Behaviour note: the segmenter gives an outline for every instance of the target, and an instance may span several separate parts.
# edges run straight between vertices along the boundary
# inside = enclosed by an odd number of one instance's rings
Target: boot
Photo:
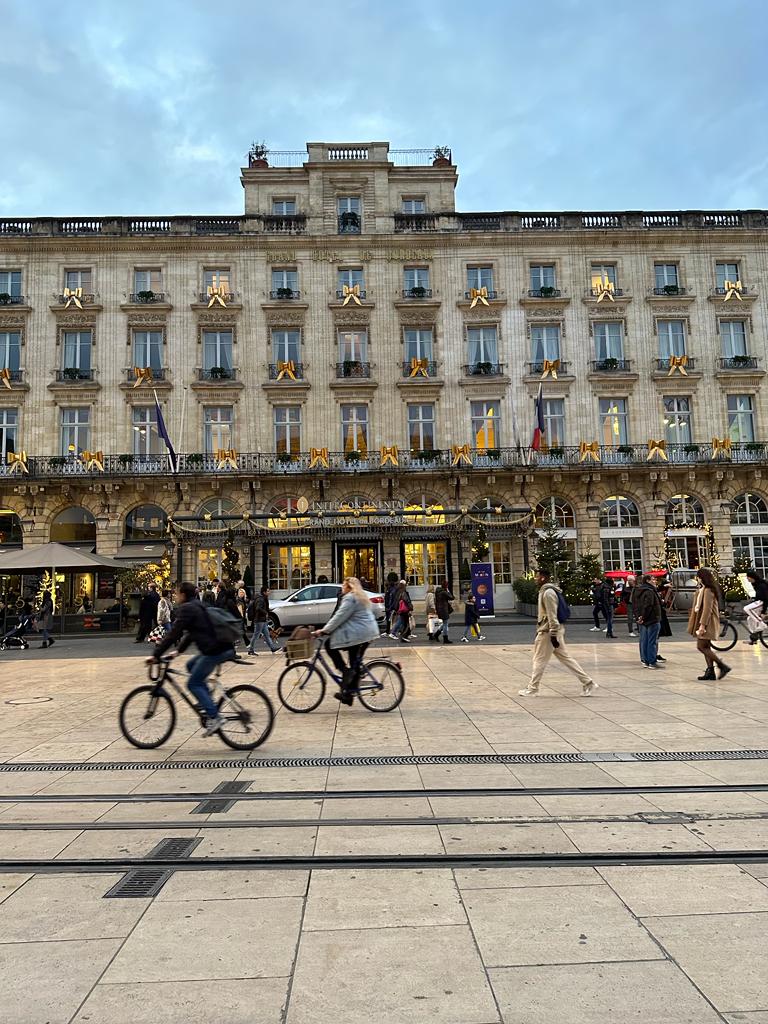
[[[707,668],[703,675],[698,676],[698,680],[715,680],[716,678],[713,668]]]
[[[447,645],[454,643],[447,636],[443,636],[443,643]]]

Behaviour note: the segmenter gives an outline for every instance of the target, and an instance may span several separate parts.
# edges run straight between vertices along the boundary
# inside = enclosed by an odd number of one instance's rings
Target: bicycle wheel
[[[376,712],[387,712],[396,708],[402,700],[405,692],[405,685],[403,675],[395,663],[385,659],[377,659],[363,663],[357,694],[362,704],[369,710]]]
[[[176,721],[176,711],[174,703],[165,691],[158,691],[155,685],[144,685],[133,690],[124,699],[119,710],[119,724],[124,737],[133,745],[142,749],[150,749],[158,747],[168,739],[174,729]]]
[[[711,646],[715,651],[722,652],[730,650],[736,645],[738,637],[736,627],[727,620],[721,623],[721,629],[719,639],[711,641]]]
[[[249,750],[259,746],[267,739],[272,730],[274,722],[274,711],[271,701],[263,691],[255,686],[246,684],[226,689],[226,698],[220,698],[217,704],[218,714],[225,719],[225,724],[218,730],[218,734],[224,743],[233,749]]]
[[[278,682],[278,695],[281,702],[287,709],[295,713],[307,713],[317,708],[322,701],[325,694],[326,680],[322,672],[309,661],[297,661],[289,664],[280,675]]]
[[[764,631],[759,633],[759,639],[761,643],[764,647],[768,648],[768,637]]]

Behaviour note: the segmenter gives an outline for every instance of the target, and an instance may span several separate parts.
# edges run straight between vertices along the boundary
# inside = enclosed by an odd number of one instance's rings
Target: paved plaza
[[[698,682],[704,664],[677,623],[675,639],[664,643],[666,670],[642,670],[635,640],[608,641],[578,624],[570,631],[575,655],[600,684],[594,697],[582,699],[578,682],[552,663],[538,698],[519,698],[531,664],[531,628],[494,625],[485,644],[396,647],[409,687],[402,707],[386,716],[340,706],[330,697],[311,715],[293,715],[278,706],[275,683],[285,660],[265,654],[228,670],[231,679],[258,682],[275,700],[278,718],[266,745],[247,756],[203,737],[184,707],[169,744],[156,751],[136,751],[119,734],[116,709],[127,690],[143,681],[142,654],[129,638],[59,641],[53,650],[0,654],[0,863],[0,966],[5,980],[2,1018],[14,1024],[407,1024],[545,1024],[768,1023],[768,860],[745,855],[768,850],[768,755],[736,759],[733,752],[768,747],[768,650],[740,645],[726,656],[734,670],[724,683]],[[197,841],[186,865],[173,873],[153,898],[103,898],[127,871],[166,838]],[[223,783],[242,783],[242,791],[199,813]],[[263,858],[289,858],[287,868],[257,866]],[[491,865],[466,860],[495,856]]]

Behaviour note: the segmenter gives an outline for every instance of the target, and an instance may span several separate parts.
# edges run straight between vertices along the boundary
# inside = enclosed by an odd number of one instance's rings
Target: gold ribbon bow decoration
[[[312,447],[310,450],[310,460],[309,469],[312,469],[319,465],[323,468],[329,469],[329,451],[327,447],[318,448]]]
[[[410,370],[409,377],[413,378],[419,375],[424,377],[428,377],[428,368],[429,360],[426,358],[420,358],[412,357],[410,361]]]
[[[725,294],[724,297],[724,303],[734,297],[743,302],[742,298],[743,286],[740,280],[733,281],[725,280],[724,285]]]
[[[650,439],[647,442],[648,451],[647,460],[648,461],[655,459],[661,459],[668,462],[668,456],[666,450],[666,440],[662,439],[658,440]]]
[[[470,309],[475,308],[478,302],[486,306],[489,306],[488,297],[488,290],[486,286],[483,286],[479,288],[470,288],[470,297],[471,301],[470,305]]]
[[[296,365],[293,359],[285,361],[278,361],[277,368],[277,380],[279,381],[287,377],[288,378],[295,381],[297,379],[296,372]]]
[[[100,450],[96,451],[82,450],[79,456],[79,460],[88,472],[96,469],[100,472],[104,472],[104,453]]]
[[[389,463],[395,466],[399,466],[399,451],[397,446],[380,446],[380,466],[382,467]]]
[[[11,372],[9,368],[5,367],[0,370],[0,379],[5,387],[11,391]]]
[[[342,305],[346,306],[351,300],[357,305],[361,305],[360,294],[360,285],[356,284],[351,286],[345,284],[342,289],[343,297]]]
[[[64,305],[66,309],[73,304],[78,308],[82,309],[83,307],[82,303],[83,291],[82,287],[72,289],[65,287],[63,291]]]
[[[601,278],[595,281],[593,290],[597,293],[597,302],[599,303],[607,298],[612,302],[614,302],[614,285],[608,278]]]
[[[543,362],[542,379],[543,379],[550,375],[554,381],[558,379],[558,372],[560,368],[560,358],[552,360],[545,359]]]
[[[687,372],[686,368],[688,361],[688,356],[686,355],[679,356],[675,355],[671,355],[669,358],[669,367],[668,376],[672,376],[676,370],[683,376],[687,376]]]
[[[730,437],[720,438],[713,436],[711,441],[712,451],[711,459],[717,459],[723,457],[730,458],[732,446],[732,441]]]
[[[15,473],[28,474],[27,461],[27,453],[23,450],[19,452],[8,451],[7,456],[7,462],[10,468],[10,473]]]
[[[234,449],[217,449],[215,453],[216,469],[225,469],[229,468],[237,470],[237,451]]]
[[[151,367],[144,367],[134,366],[133,370],[136,380],[133,386],[134,389],[144,384],[151,384],[154,379]]]
[[[461,463],[471,465],[472,463],[470,451],[470,445],[466,443],[462,445],[451,445],[452,466],[455,466]]]
[[[599,462],[600,458],[600,451],[599,442],[594,440],[589,442],[584,441],[580,441],[579,446],[579,462],[584,462],[588,460]]]
[[[227,303],[226,300],[228,293],[224,286],[209,285],[207,289],[207,294],[209,299],[208,304],[208,309],[216,304],[226,308]]]

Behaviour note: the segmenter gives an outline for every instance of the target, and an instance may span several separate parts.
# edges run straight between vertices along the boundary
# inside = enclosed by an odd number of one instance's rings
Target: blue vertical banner
[[[477,610],[480,616],[494,616],[493,568],[491,563],[472,563],[470,567],[471,573],[471,591],[475,598]]]

